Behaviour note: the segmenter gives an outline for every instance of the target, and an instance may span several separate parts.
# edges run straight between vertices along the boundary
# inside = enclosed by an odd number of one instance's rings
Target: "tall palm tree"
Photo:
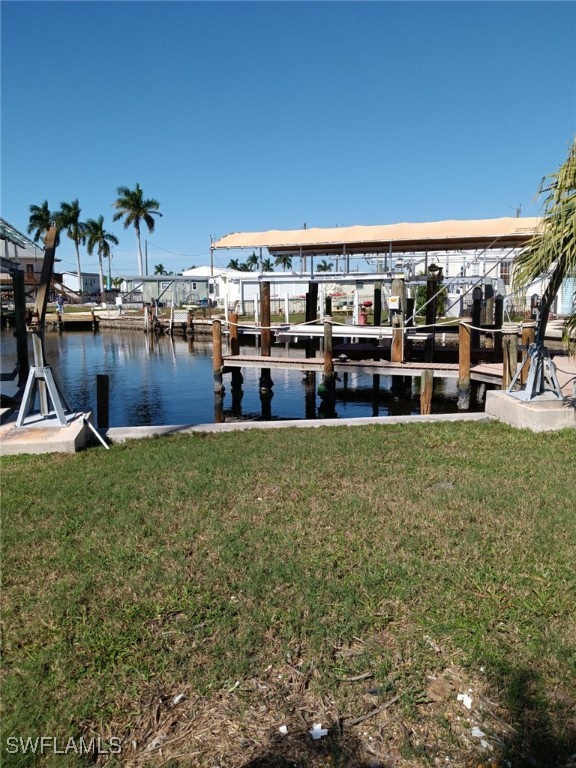
[[[102,300],[105,292],[103,269],[103,258],[108,258],[110,268],[111,250],[111,244],[118,245],[119,241],[117,237],[104,229],[104,218],[101,214],[97,220],[92,219],[88,219],[85,225],[86,229],[87,249],[88,254],[92,255],[95,248],[97,249],[99,264],[100,289]]]
[[[141,221],[145,223],[150,233],[154,232],[155,222],[153,216],[163,216],[159,211],[160,203],[154,199],[145,199],[140,185],[136,184],[133,190],[126,186],[117,187],[118,198],[113,205],[117,210],[113,218],[114,222],[124,218],[124,229],[133,225],[136,231],[138,250],[138,261],[139,275],[144,275],[140,231]]]
[[[316,270],[319,272],[328,272],[332,271],[333,265],[329,262],[324,259],[317,265]]]
[[[74,242],[77,261],[77,270],[79,290],[80,295],[82,295],[82,274],[81,270],[79,246],[85,243],[86,237],[86,227],[85,223],[80,221],[81,210],[77,198],[70,203],[62,202],[60,208],[55,217],[57,225],[59,229],[65,229],[69,238]]]
[[[559,290],[565,277],[576,275],[576,139],[571,145],[567,159],[557,171],[544,179],[539,190],[540,194],[546,194],[543,206],[543,224],[541,233],[537,234],[523,249],[515,261],[513,279],[516,286],[524,290],[539,277],[548,276],[549,280],[542,298],[537,342],[543,342],[547,323],[552,303]],[[565,325],[565,339],[569,340],[571,330],[576,330],[576,297],[575,295],[570,315]]]
[[[267,258],[262,261],[261,266],[261,270],[264,272],[272,272],[274,269],[273,264],[270,258]]]
[[[230,269],[238,271],[241,269],[239,261],[237,258],[233,258],[235,259],[231,259],[227,265],[227,268]]]
[[[45,237],[49,230],[54,220],[54,216],[49,209],[47,199],[40,206],[36,205],[30,205],[29,210],[30,214],[29,223],[27,230],[28,234],[33,234],[33,238],[36,243],[40,240],[44,241]]]
[[[248,271],[253,271],[254,269],[258,270],[259,262],[257,255],[254,251],[246,260],[245,264]]]
[[[292,256],[285,254],[278,254],[275,258],[275,266],[281,266],[284,272],[288,270],[292,268]]]
[[[159,264],[154,267],[154,274],[157,275],[167,275],[168,273],[163,264]]]

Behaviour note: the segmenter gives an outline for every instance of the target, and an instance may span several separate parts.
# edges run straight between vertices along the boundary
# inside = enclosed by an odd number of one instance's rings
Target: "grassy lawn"
[[[576,431],[538,435],[495,424],[465,423],[271,430],[151,439],[75,454],[2,458],[2,575],[3,579],[2,766],[145,766],[247,768],[302,766],[567,766],[576,748],[575,682]],[[43,736],[57,739],[58,755],[50,745],[42,756],[14,748],[17,739]],[[101,755],[80,756],[79,737],[99,739]],[[329,733],[313,741],[307,731],[319,722]]]

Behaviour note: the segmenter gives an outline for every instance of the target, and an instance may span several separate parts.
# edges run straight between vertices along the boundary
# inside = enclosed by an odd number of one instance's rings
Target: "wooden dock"
[[[387,376],[398,376],[421,377],[424,371],[432,371],[433,378],[444,378],[459,379],[459,364],[440,362],[408,362],[400,363],[382,360],[341,361],[336,357],[333,361],[334,370],[337,374],[352,373]],[[239,368],[260,368],[323,372],[324,364],[323,358],[283,357],[278,356],[263,357],[259,355],[223,355],[223,374]],[[502,364],[479,364],[471,367],[471,380],[500,386],[502,381]]]

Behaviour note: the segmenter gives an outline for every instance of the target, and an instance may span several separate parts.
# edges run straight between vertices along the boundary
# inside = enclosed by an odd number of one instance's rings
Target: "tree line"
[[[255,270],[265,272],[272,272],[275,267],[281,267],[284,271],[292,269],[292,256],[285,254],[280,254],[275,257],[274,264],[270,258],[260,260],[254,251],[244,262],[240,262],[237,258],[231,259],[227,265],[227,268],[245,272],[250,272]],[[324,259],[316,265],[316,271],[321,272],[332,272],[333,264]]]
[[[49,230],[54,225],[74,243],[77,262],[77,271],[79,290],[82,295],[82,273],[80,255],[80,245],[85,246],[89,256],[96,251],[99,262],[100,292],[104,293],[103,259],[111,260],[111,245],[118,245],[119,241],[116,236],[105,229],[103,216],[81,220],[81,208],[77,198],[70,203],[62,202],[58,210],[51,211],[47,199],[40,205],[29,205],[29,224],[26,232],[32,235],[35,242],[44,241]],[[113,221],[123,220],[124,228],[134,227],[136,233],[138,252],[138,275],[144,275],[141,241],[141,225],[145,225],[150,233],[154,231],[155,223],[154,216],[162,216],[159,210],[160,204],[156,199],[144,197],[143,190],[137,182],[134,189],[124,186],[117,187],[117,198],[112,205],[116,210],[113,216]]]

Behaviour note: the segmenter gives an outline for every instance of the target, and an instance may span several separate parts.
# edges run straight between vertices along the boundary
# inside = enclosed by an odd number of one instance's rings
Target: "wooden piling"
[[[528,350],[530,344],[534,343],[535,337],[535,323],[523,323],[521,327],[522,329],[521,333],[522,353],[522,367],[520,375],[520,382],[522,385],[526,383],[530,364],[530,360]]]
[[[472,292],[473,297],[472,316],[471,325],[475,327],[471,331],[471,348],[477,351],[480,347],[480,330],[474,330],[480,328],[481,322],[482,300],[482,289],[479,287],[475,287]]]
[[[421,415],[429,415],[431,412],[431,407],[433,391],[433,371],[429,369],[422,371],[421,377],[420,396],[420,409]]]
[[[14,270],[12,276],[14,300],[15,320],[15,329],[16,345],[18,368],[18,387],[25,386],[29,373],[28,340],[28,333],[26,327],[26,301],[25,292],[24,273],[19,270]]]
[[[272,335],[271,328],[270,284],[271,282],[262,282],[260,286],[261,306],[261,356],[269,357],[271,349],[271,339]]]
[[[373,326],[380,326],[382,317],[382,282],[376,282],[374,286],[374,293],[373,316]]]
[[[194,315],[193,310],[188,310],[187,314],[186,329],[186,336],[190,337],[194,337]]]
[[[237,356],[239,353],[239,330],[238,325],[239,317],[237,313],[233,312],[229,313],[230,333],[230,354],[233,356]]]
[[[401,316],[398,314],[393,316],[392,321],[393,329],[392,334],[391,361],[401,363],[403,362],[403,330]]]
[[[503,366],[502,389],[507,390],[516,372],[518,361],[518,339],[517,330],[505,332],[503,335]]]
[[[332,323],[326,321],[324,324],[324,347],[323,354],[324,374],[333,374],[334,370],[333,353],[333,346]]]
[[[213,354],[214,393],[222,393],[224,390],[222,373],[223,365],[222,340],[222,329],[220,320],[214,320],[212,324]]]
[[[494,325],[496,332],[494,335],[494,362],[502,362],[503,358],[502,336],[501,329],[503,324],[504,308],[504,298],[501,294],[497,294],[494,300]]]
[[[458,410],[468,410],[470,403],[470,391],[471,345],[471,334],[469,324],[470,318],[463,318],[459,324],[459,366],[458,389],[458,399],[457,406]]]
[[[104,374],[97,374],[96,379],[97,420],[97,429],[107,430],[109,427],[109,376]]]

